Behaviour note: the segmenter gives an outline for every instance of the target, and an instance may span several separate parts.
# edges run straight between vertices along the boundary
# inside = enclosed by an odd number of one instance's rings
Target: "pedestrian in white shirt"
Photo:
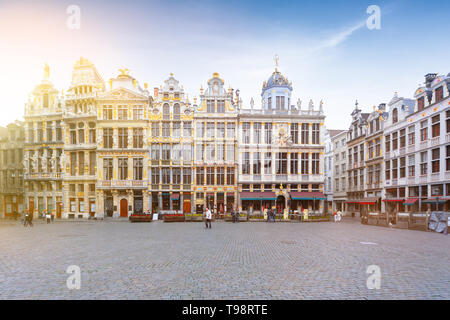
[[[337,220],[340,222],[342,218],[342,212],[339,210],[337,213]]]
[[[212,214],[209,208],[206,208],[206,218],[205,225],[206,223],[206,228],[208,228],[208,224],[210,229],[211,229],[211,226]]]

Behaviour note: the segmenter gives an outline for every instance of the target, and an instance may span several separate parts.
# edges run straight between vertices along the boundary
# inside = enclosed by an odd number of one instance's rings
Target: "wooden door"
[[[191,203],[190,199],[184,199],[183,204],[183,212],[186,213],[191,213]]]
[[[128,204],[127,199],[121,199],[120,202],[120,217],[128,217]]]
[[[30,198],[29,200],[29,204],[28,209],[29,207],[29,213],[34,215],[34,199]]]

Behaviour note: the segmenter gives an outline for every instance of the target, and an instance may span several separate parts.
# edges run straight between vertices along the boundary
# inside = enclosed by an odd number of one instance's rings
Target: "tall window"
[[[268,144],[272,144],[272,124],[270,123],[265,123],[265,143]]]
[[[111,158],[104,158],[103,161],[103,166],[104,180],[111,180],[113,177],[113,159]]]
[[[398,122],[398,110],[396,107],[393,111],[392,116],[392,122],[394,123]]]
[[[268,110],[271,110],[272,108],[272,98],[270,97],[268,97]]]
[[[77,144],[76,137],[76,128],[75,124],[70,124],[69,127],[70,143],[73,144]]]
[[[214,185],[214,167],[207,167],[206,170],[206,184],[209,185]]]
[[[227,154],[226,155],[227,161],[234,161],[235,159],[235,147],[233,143],[226,145]]]
[[[447,110],[446,113],[446,130],[447,134],[450,133],[450,110]]]
[[[277,153],[276,166],[276,173],[279,174],[287,174],[287,153]]]
[[[385,172],[386,180],[390,180],[391,179],[390,170],[390,161],[386,161],[385,164]]]
[[[377,157],[381,156],[381,138],[377,138],[375,142],[376,146],[375,144],[375,156]]]
[[[196,184],[201,185],[205,184],[204,183],[205,172],[204,171],[204,167],[197,167],[196,170]]]
[[[442,101],[443,99],[443,86],[441,86],[435,90],[435,97],[436,103]]]
[[[133,179],[136,180],[142,180],[143,178],[143,158],[134,158],[133,161]]]
[[[406,145],[406,129],[402,129],[401,131],[400,129],[400,148],[404,148]]]
[[[291,158],[290,165],[291,165],[290,169],[290,173],[293,174],[297,174],[298,172],[298,153],[291,153],[290,158]]]
[[[393,179],[397,179],[398,177],[398,159],[393,159],[392,162],[392,177]]]
[[[190,162],[192,159],[192,149],[193,147],[189,144],[183,144],[183,161],[188,162]]]
[[[128,128],[119,128],[119,148],[127,148],[128,146]]]
[[[136,120],[144,120],[144,108],[141,106],[134,106],[133,109],[133,119]]]
[[[172,171],[172,183],[175,184],[180,184],[181,182],[181,168],[173,168]]]
[[[410,146],[415,144],[415,126],[413,125],[408,127],[408,145]]]
[[[162,125],[162,137],[170,137],[170,122],[163,122]]]
[[[397,150],[398,148],[398,132],[394,132],[392,135],[392,150]]]
[[[304,174],[309,174],[309,153],[302,153],[301,158],[301,173]]]
[[[225,138],[225,124],[222,122],[218,123],[217,124],[217,138],[221,139]]]
[[[204,136],[204,123],[202,122],[198,122],[196,126],[196,134],[197,138],[203,138]]]
[[[390,147],[391,143],[390,139],[390,135],[386,135],[385,138],[385,150],[386,152],[390,152]]]
[[[403,157],[399,159],[400,161],[400,173],[399,177],[401,178],[405,178],[406,172],[406,159],[407,158]]]
[[[432,150],[432,173],[438,173],[440,170],[440,148],[437,148]]]
[[[160,126],[159,122],[153,122],[152,125],[152,137],[159,137],[160,135]]]
[[[246,123],[243,123],[242,131],[243,137],[243,143],[245,144],[249,144],[250,142],[250,123],[248,122],[244,122]]]
[[[320,144],[320,124],[318,123],[313,123],[312,126],[312,144]]]
[[[424,109],[424,97],[422,97],[417,100],[418,107],[418,111],[420,111]]]
[[[197,144],[196,147],[196,160],[199,161],[203,161],[204,159],[204,145],[202,144]]]
[[[183,171],[183,184],[191,184],[191,169],[187,168],[184,168]]]
[[[103,108],[103,119],[106,120],[112,120],[113,118],[113,107],[110,105],[104,105]]]
[[[164,184],[170,184],[170,168],[166,167],[162,167],[164,168],[161,168],[161,183]]]
[[[228,167],[227,170],[227,184],[230,185],[234,185],[235,183],[235,179],[234,168],[230,167]]]
[[[171,148],[170,144],[163,144],[161,145],[162,155],[162,160],[171,160]]]
[[[126,180],[128,177],[128,158],[122,157],[120,158],[118,158],[119,168],[119,180]]]
[[[44,93],[43,96],[43,107],[46,108],[49,106],[49,95],[46,93]]]
[[[254,122],[253,130],[254,136],[253,136],[255,145],[256,144],[260,144],[261,142],[261,123],[256,122],[255,124]]]
[[[80,144],[85,143],[85,138],[84,123],[80,122],[79,124],[78,122],[78,143]]]
[[[160,145],[158,144],[152,144],[151,147],[151,159],[154,160],[159,160],[160,158]]]
[[[255,152],[254,154],[253,152],[253,174],[261,174],[261,157],[259,152]]]
[[[242,174],[250,174],[250,154],[249,152],[245,152],[243,153],[242,170]]]
[[[133,131],[133,148],[143,148],[143,129],[141,128],[134,128]]]
[[[168,105],[167,103],[163,105],[163,119],[166,120],[170,120],[170,108],[169,103]]]
[[[440,136],[440,115],[435,115],[437,116],[432,117],[432,136],[433,138],[436,137]]]
[[[191,137],[192,128],[192,124],[189,122],[184,122],[183,125],[183,137]]]
[[[214,138],[215,124],[213,122],[209,122],[207,123],[206,132],[207,138]]]
[[[218,166],[216,175],[217,179],[217,185],[224,185],[225,183],[225,168],[223,167],[219,167]]]
[[[450,145],[447,145],[446,148],[446,171],[450,171]]]
[[[214,113],[215,111],[215,104],[214,100],[208,100],[206,101],[207,105],[207,112],[210,113]]]
[[[319,155],[320,157],[319,153],[312,153],[312,174],[319,174]]]
[[[113,129],[111,128],[103,128],[103,147],[106,148],[113,148]]]
[[[425,151],[420,153],[420,174],[423,175],[427,175],[427,167],[428,159],[427,161],[428,156],[427,151]]]
[[[264,167],[264,173],[267,174],[272,174],[272,153],[270,152],[265,152]]]
[[[235,137],[235,123],[227,123],[227,138],[231,138]]]
[[[126,106],[119,106],[118,109],[118,119],[121,120],[127,120],[128,118],[128,107]]]
[[[420,128],[421,141],[426,141],[428,138],[427,129],[428,131],[428,120],[425,120],[420,123],[421,130]]]
[[[95,123],[91,122],[89,124],[89,143],[94,144],[96,143],[96,132]]]
[[[152,183],[153,184],[159,184],[160,182],[160,170],[157,166],[155,169],[155,167],[151,169]]]
[[[304,144],[309,144],[309,124],[307,123],[302,123],[301,128],[301,143]]]
[[[180,106],[177,102],[175,105],[174,103],[173,110],[173,119],[175,120],[179,120],[180,118]]]
[[[52,135],[52,123],[53,122],[49,121],[46,123],[46,127],[47,139],[46,137],[47,142],[51,142],[53,140]]]
[[[218,100],[217,103],[217,113],[225,113],[225,100]]]
[[[292,141],[294,144],[298,144],[298,123],[292,123],[291,126],[291,133]]]
[[[173,122],[173,137],[178,138],[180,137],[181,133],[181,122]]]
[[[415,155],[410,155],[408,158],[408,177],[414,177],[415,175]]]
[[[215,159],[215,144],[213,143],[207,143],[206,146],[206,157],[207,161],[214,161]]]
[[[95,151],[90,151],[89,154],[89,175],[95,175],[96,159],[96,155]],[[58,170],[57,168],[57,172],[59,172]],[[58,169],[58,166],[57,167]]]
[[[222,143],[218,143],[217,146],[217,161],[221,161],[221,162],[225,160],[225,145]]]

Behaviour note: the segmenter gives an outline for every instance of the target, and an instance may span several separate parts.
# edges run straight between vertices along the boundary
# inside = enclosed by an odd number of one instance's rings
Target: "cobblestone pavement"
[[[48,225],[37,222],[33,228],[25,228],[17,222],[0,221],[0,299],[450,299],[450,236],[428,232],[360,225],[359,221],[348,218],[340,223],[283,223],[243,222],[236,224],[221,222],[214,222],[211,230],[206,230],[203,223],[135,223],[107,221],[58,222]],[[81,290],[69,290],[65,284],[69,275],[65,271],[70,264],[81,267]],[[366,285],[367,277],[366,270],[369,265],[378,265],[381,270],[381,289],[369,290]]]

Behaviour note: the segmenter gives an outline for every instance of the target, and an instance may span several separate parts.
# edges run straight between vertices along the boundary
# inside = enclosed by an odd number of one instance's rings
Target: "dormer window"
[[[393,111],[392,116],[393,117],[392,120],[393,123],[397,123],[398,121],[398,110],[396,107]]]
[[[179,99],[180,95],[178,94],[174,94],[174,97],[175,99]]]
[[[167,99],[169,98],[169,94],[164,94],[164,98]]]
[[[438,102],[442,101],[443,99],[443,86],[440,87],[435,90],[435,101]]]
[[[424,97],[422,97],[417,100],[418,106],[418,111],[420,111],[424,109]]]

